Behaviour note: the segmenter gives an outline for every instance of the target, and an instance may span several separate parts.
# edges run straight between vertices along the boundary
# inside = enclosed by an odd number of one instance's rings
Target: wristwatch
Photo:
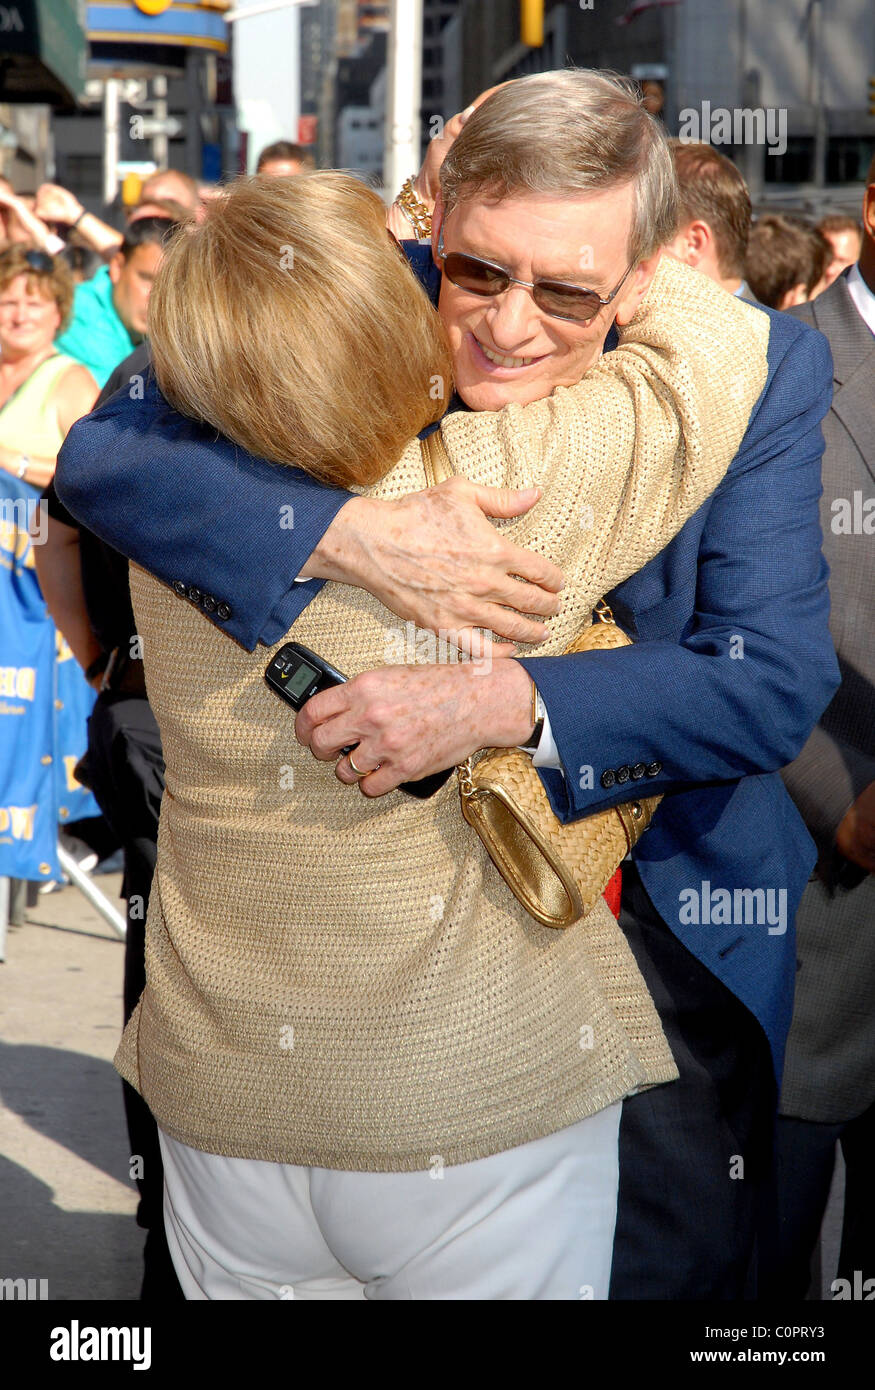
[[[538,749],[543,732],[544,724],[547,712],[545,704],[537,688],[533,682],[532,689],[532,705],[533,731],[528,740],[518,746],[519,750],[533,755]]]

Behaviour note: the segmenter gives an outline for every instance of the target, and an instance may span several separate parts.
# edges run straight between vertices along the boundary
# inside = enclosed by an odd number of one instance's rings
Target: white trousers
[[[217,1156],[191,1148],[158,1131],[165,1168],[165,1223],[172,1260],[187,1300],[356,1299],[413,1300],[570,1300],[607,1298],[617,1204],[620,1102],[593,1116],[546,1137],[474,1162],[410,1173],[361,1173]]]

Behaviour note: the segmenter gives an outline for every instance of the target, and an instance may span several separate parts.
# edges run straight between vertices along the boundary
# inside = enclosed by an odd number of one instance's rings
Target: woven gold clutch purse
[[[643,798],[562,825],[552,809],[538,773],[528,755],[515,749],[495,748],[469,758],[457,768],[463,816],[479,835],[499,873],[530,915],[546,927],[568,928],[590,912],[625,856],[649,826],[661,797]],[[599,620],[585,629],[567,649],[568,653],[630,645],[630,639],[614,621],[610,609],[602,602],[596,611]],[[431,487],[454,472],[438,430],[421,443],[427,481]]]

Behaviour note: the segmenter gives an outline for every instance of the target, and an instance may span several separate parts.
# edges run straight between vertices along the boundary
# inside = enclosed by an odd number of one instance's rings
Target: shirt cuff
[[[552,734],[549,715],[545,712],[541,736],[538,746],[532,757],[532,765],[536,768],[554,768],[564,775],[562,764],[556,744]]]

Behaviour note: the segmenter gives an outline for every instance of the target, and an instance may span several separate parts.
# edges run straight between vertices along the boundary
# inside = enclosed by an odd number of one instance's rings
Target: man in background
[[[197,212],[200,202],[198,182],[193,177],[179,170],[168,169],[150,174],[142,184],[138,201],[142,203],[157,200],[168,199],[180,204],[192,214]]]
[[[832,254],[830,245],[819,231],[802,219],[778,214],[763,214],[754,223],[748,242],[745,268],[747,280],[753,293],[760,302],[774,309],[785,310],[815,298],[825,287],[825,273]]]
[[[124,234],[86,209],[73,192],[58,184],[44,183],[38,188],[34,202],[34,212],[39,219],[62,230],[65,239],[74,231],[83,244],[108,259],[123,246]],[[197,215],[201,207],[198,184],[188,175],[176,170],[166,170],[152,175],[142,184],[137,204],[126,213],[129,223],[146,214],[153,216],[171,216],[174,221]]]
[[[110,374],[142,341],[146,331],[146,315],[149,295],[162,258],[165,241],[178,224],[168,218],[144,217],[129,224],[122,244],[107,266],[101,267],[92,278],[76,287],[71,325],[56,339],[56,348],[87,366],[100,386],[105,384]]]
[[[843,270],[857,263],[861,253],[863,241],[863,229],[859,220],[847,214],[835,213],[824,217],[817,223],[817,228],[830,244],[833,253],[825,273],[825,287],[831,285]]]
[[[670,144],[680,191],[680,215],[677,233],[666,249],[671,255],[708,276],[731,294],[756,302],[744,278],[744,268],[751,223],[751,202],[746,183],[738,170],[730,160],[710,145],[672,140]]]
[[[778,1126],[779,1261],[772,1288],[774,1298],[805,1298],[810,1266],[830,1188],[838,1141],[845,1159],[844,1224],[834,1298],[862,1297],[854,1283],[875,1276],[875,1211],[869,1190],[875,1157],[875,709],[875,259],[875,159],[868,172],[863,211],[864,233],[859,261],[813,303],[791,311],[828,337],[834,360],[834,397],[824,424],[822,520],[825,554],[830,567],[831,625],[843,682],[797,759],[781,774],[818,845],[818,873],[804,892],[797,920],[798,974]]]
[[[286,177],[295,176],[315,166],[312,154],[307,148],[281,139],[265,147],[259,155],[255,173]]]

